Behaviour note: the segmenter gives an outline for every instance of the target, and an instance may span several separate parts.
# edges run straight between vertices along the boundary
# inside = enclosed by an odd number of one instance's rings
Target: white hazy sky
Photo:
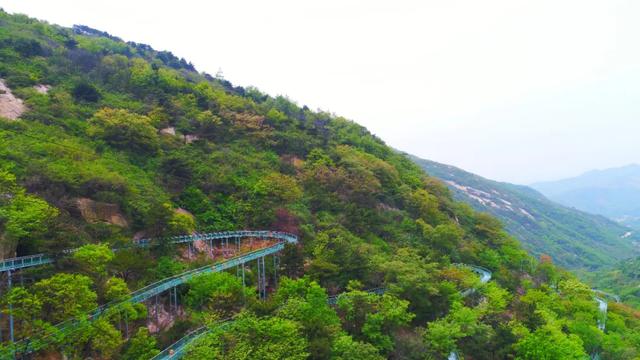
[[[519,0],[357,1],[246,0],[224,1],[140,1],[0,0],[0,7],[62,25],[85,24],[128,40],[149,44],[160,50],[167,50],[194,63],[198,70],[215,74],[220,67],[227,79],[238,85],[253,85],[272,95],[286,95],[300,104],[331,111],[360,123],[394,147],[433,160],[454,165],[490,178],[520,183],[561,178],[595,168],[612,167],[640,161],[640,1],[604,0]]]

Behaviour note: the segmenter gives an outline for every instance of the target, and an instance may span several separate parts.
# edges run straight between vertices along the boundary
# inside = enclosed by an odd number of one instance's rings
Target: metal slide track
[[[230,232],[223,232],[199,234],[188,235],[184,235],[166,238],[165,239],[169,240],[174,244],[179,244],[193,242],[201,240],[207,240],[230,239],[250,237],[260,237],[277,238],[292,243],[297,242],[297,237],[292,234],[282,232],[268,231],[232,231]],[[13,271],[21,269],[49,264],[55,261],[54,257],[46,254],[38,254],[34,255],[18,257],[0,260],[0,272]],[[159,239],[153,238],[147,238],[133,241],[132,247],[145,247],[150,245]],[[63,254],[73,253],[75,249],[64,250]]]
[[[243,254],[221,262],[191,270],[153,283],[131,293],[129,297],[125,300],[116,301],[105,304],[90,312],[85,319],[70,319],[54,326],[56,330],[53,334],[46,335],[41,339],[32,340],[28,339],[21,340],[15,344],[16,353],[28,353],[39,350],[50,344],[50,338],[55,338],[55,334],[71,331],[84,321],[91,321],[108,312],[117,310],[124,305],[142,302],[152,297],[160,294],[174,287],[181,285],[193,278],[204,274],[218,272],[255,260],[262,257],[274,254],[284,249],[286,243],[297,243],[297,237],[291,234],[261,231],[259,232],[248,232],[228,233],[224,236],[209,234],[209,239],[217,238],[216,239],[236,237],[257,237],[274,238],[283,240],[271,246]],[[192,235],[192,240],[183,239],[183,242],[194,241],[202,239]]]

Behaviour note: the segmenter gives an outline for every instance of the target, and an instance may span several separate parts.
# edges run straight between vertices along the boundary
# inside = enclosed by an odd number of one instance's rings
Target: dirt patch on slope
[[[127,219],[121,214],[117,205],[103,202],[98,202],[88,198],[78,198],[76,201],[76,205],[82,216],[85,220],[92,223],[99,222],[106,222],[110,224],[124,227],[128,226]]]
[[[0,116],[8,119],[15,120],[19,118],[26,109],[26,107],[21,99],[16,98],[12,93],[9,87],[8,88],[1,78],[0,81]]]

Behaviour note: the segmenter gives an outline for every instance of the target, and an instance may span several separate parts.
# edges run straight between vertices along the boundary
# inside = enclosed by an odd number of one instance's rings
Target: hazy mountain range
[[[640,226],[640,165],[634,164],[622,167],[590,171],[579,176],[562,180],[537,183],[530,185],[549,198],[562,204],[595,214],[603,215],[629,226],[636,228]]]

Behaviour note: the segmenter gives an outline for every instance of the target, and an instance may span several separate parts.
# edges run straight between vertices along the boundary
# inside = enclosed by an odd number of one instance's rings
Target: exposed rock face
[[[110,224],[123,227],[127,227],[128,223],[122,214],[121,214],[117,205],[113,204],[95,201],[89,198],[77,198],[76,204],[82,216],[86,221],[91,223],[102,222],[106,222]]]
[[[51,87],[50,85],[40,84],[38,84],[33,87],[38,93],[43,94],[47,94]]]
[[[6,238],[5,238],[4,234],[0,233],[0,259],[4,259],[11,258],[16,256],[16,251],[17,243],[14,241],[10,241]]]
[[[177,208],[176,210],[175,208],[175,213],[190,216],[188,217],[194,218],[194,215],[192,213],[185,209],[181,208]]]
[[[192,135],[186,134],[188,135],[184,135],[184,139],[186,144],[189,144],[197,140],[199,140],[199,136],[197,135]]]
[[[11,91],[6,85],[2,79],[0,79],[0,116],[8,119],[15,120],[19,118],[26,109],[26,107],[21,99],[16,98]]]
[[[166,127],[168,128],[164,128],[159,131],[161,135],[170,135],[175,136],[176,134],[175,127]]]

